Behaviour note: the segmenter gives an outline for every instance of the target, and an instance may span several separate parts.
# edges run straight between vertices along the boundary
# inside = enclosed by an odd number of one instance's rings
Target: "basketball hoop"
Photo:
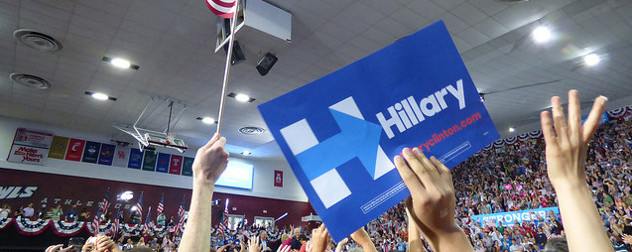
[[[176,133],[173,129],[179,120],[181,115],[186,108],[186,105],[179,103],[183,107],[175,117],[172,124],[172,114],[174,105],[174,101],[168,100],[163,100],[158,105],[147,117],[145,115],[151,105],[154,105],[155,98],[152,99],[141,113],[134,124],[130,126],[126,125],[113,125],[113,127],[118,129],[131,136],[139,142],[139,146],[141,150],[150,146],[156,146],[175,149],[182,153],[189,148],[188,147],[183,140],[176,138]],[[161,108],[165,109],[165,103],[168,110],[169,116],[167,122],[167,126],[164,132],[161,132],[140,127],[141,121],[148,121],[152,115],[157,114]],[[150,125],[155,125],[157,122],[153,117]]]

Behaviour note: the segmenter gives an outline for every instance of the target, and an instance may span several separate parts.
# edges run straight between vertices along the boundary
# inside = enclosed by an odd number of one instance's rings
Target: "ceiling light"
[[[115,58],[111,60],[110,63],[115,66],[121,68],[129,68],[131,65],[132,64],[128,61],[123,59],[117,58]]]
[[[101,93],[93,93],[91,96],[96,99],[99,100],[106,100],[110,97],[108,95]]]
[[[130,61],[120,58],[111,58],[103,56],[102,60],[111,64],[116,67],[124,69],[131,69],[138,70],[140,66],[132,64],[131,65]]]
[[[509,130],[509,132],[515,132],[515,128],[511,127],[507,130]]]
[[[248,151],[244,151],[240,154],[247,156],[251,154],[252,153]]]
[[[247,102],[250,98],[250,97],[244,94],[240,94],[242,93],[235,95],[235,99],[240,102]]]
[[[600,63],[601,59],[598,54],[593,53],[585,56],[584,57],[584,61],[585,65],[590,66],[594,66]]]
[[[204,123],[209,124],[213,124],[215,123],[215,119],[210,117],[205,117],[200,120]]]
[[[548,42],[551,38],[552,36],[551,32],[549,28],[545,26],[538,26],[533,30],[532,35],[535,42],[540,43],[544,43]]]
[[[241,93],[236,93],[232,92],[227,95],[229,97],[235,98],[237,101],[242,102],[253,102],[255,99],[245,94]]]
[[[90,96],[95,99],[100,100],[107,100],[116,101],[117,99],[117,98],[109,96],[108,95],[103,93],[97,92],[86,91],[85,94]]]

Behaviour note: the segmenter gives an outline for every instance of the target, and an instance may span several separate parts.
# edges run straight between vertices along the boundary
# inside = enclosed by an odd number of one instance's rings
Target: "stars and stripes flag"
[[[161,200],[158,205],[157,208],[157,216],[161,214],[164,210],[164,192],[163,194]]]
[[[206,3],[209,9],[216,15],[222,18],[232,18],[234,15],[237,3],[237,1],[235,0],[206,0]]]
[[[123,217],[122,216],[120,212],[120,208],[118,208],[117,211],[116,216],[114,221],[114,225],[112,231],[112,235],[110,236],[114,237],[117,235],[120,228],[120,222]]]
[[[221,221],[218,228],[218,232],[223,235],[226,231],[228,226],[228,208],[229,200],[227,197],[224,210],[222,218],[222,223]]]
[[[97,212],[94,217],[92,225],[94,229],[97,234],[99,233],[99,223],[100,225],[102,215],[104,215],[107,210],[109,206],[109,192],[110,188],[108,188],[105,195],[103,199],[100,203]]]
[[[142,206],[143,194],[145,192],[141,191],[141,194],[138,201],[136,205],[136,211],[139,215],[142,220],[142,208],[143,210]]]
[[[185,197],[183,197],[183,199],[178,209],[178,213],[177,211],[178,217],[178,221],[175,232],[177,232],[183,229],[184,223],[185,208],[184,210],[185,202]]]
[[[144,223],[144,227],[145,229],[149,229],[151,227],[150,223],[151,225],[151,206],[149,206],[148,213]]]

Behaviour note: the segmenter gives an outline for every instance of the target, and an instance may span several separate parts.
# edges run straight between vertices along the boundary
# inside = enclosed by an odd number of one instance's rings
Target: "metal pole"
[[[224,108],[227,89],[227,84],[229,76],[233,46],[235,31],[236,20],[238,13],[239,4],[239,0],[235,0],[235,10],[233,16],[231,20],[231,32],[229,36],[229,47],[227,52],[223,82],[222,86],[222,90],[220,102],[220,106],[218,116],[218,123],[216,132],[219,136],[220,133],[224,115]]]

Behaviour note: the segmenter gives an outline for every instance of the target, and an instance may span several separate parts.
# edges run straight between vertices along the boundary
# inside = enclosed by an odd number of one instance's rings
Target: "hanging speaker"
[[[231,59],[231,65],[235,65],[245,61],[245,56],[238,42],[238,41],[235,40],[233,44],[233,47]],[[225,43],[227,44],[224,47],[224,49],[227,54],[228,51],[228,47],[229,43]]]
[[[265,76],[270,70],[274,65],[277,62],[278,58],[274,55],[268,52],[259,61],[256,67],[256,68],[260,74],[260,75]]]

